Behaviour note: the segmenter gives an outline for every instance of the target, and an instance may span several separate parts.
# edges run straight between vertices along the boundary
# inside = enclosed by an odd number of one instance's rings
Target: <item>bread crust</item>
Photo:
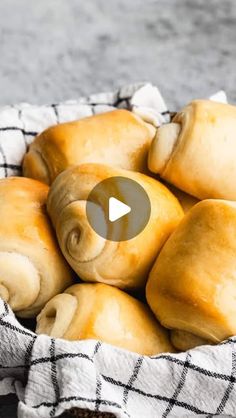
[[[131,288],[139,288],[144,286],[149,272],[161,247],[183,217],[183,211],[177,199],[166,187],[156,180],[143,174],[114,168],[98,164],[84,164],[67,170],[60,174],[54,182],[48,196],[47,208],[56,232],[61,249],[68,262],[80,277],[86,281],[102,282],[126,289]],[[86,202],[90,193],[97,184],[106,179],[117,176],[132,179],[144,188],[150,200],[151,206],[151,215],[148,223],[140,233],[130,240],[115,242],[101,237],[95,233],[90,226],[86,214]],[[109,196],[112,196],[113,189],[107,190],[105,194],[99,196],[93,203],[105,213]],[[116,196],[120,196],[121,201],[126,201],[127,196],[123,195],[124,192],[117,183]],[[128,228],[130,219],[123,218],[123,227]],[[117,228],[113,223],[109,228]]]
[[[236,200],[236,142],[235,138],[236,126],[236,106],[214,102],[209,100],[196,100],[192,102],[174,117],[173,124],[179,124],[181,128],[177,138],[173,142],[172,150],[168,154],[168,158],[162,165],[159,161],[156,172],[164,179],[178,188],[201,200],[210,198],[221,199]],[[155,157],[157,146],[151,146],[149,158],[152,162],[150,169],[155,171],[155,158],[161,160],[158,155]],[[164,141],[161,132],[165,127],[165,136],[168,125],[158,128],[155,141],[159,140]]]
[[[220,342],[236,333],[236,260],[235,256],[236,250],[236,237],[235,233],[236,223],[236,202],[221,200],[206,200],[197,204],[189,211],[163,247],[150,273],[146,289],[147,301],[162,325],[168,328],[186,331],[214,343]]]
[[[72,340],[94,339],[103,341],[112,345],[145,355],[153,355],[168,351],[171,352],[175,351],[170,342],[168,333],[156,320],[154,316],[147,306],[137,300],[124,292],[114,287],[99,283],[100,284],[81,284],[73,285],[62,294],[57,296],[51,300],[37,318],[37,333],[46,333],[51,336]],[[64,309],[67,302],[71,306],[73,300],[75,304],[75,309],[70,315],[67,328],[63,328],[68,312]],[[51,324],[49,324],[50,318],[50,312],[52,317]],[[64,317],[60,316],[63,310]]]
[[[76,121],[60,124],[49,128],[36,137],[25,156],[23,163],[23,170],[24,176],[34,178],[46,183],[51,184],[58,174],[70,167],[84,163],[101,163],[136,171],[147,172],[147,155],[151,141],[157,130],[151,125],[146,123],[136,115],[129,111],[120,109],[92,116]]]
[[[0,180],[0,275],[0,293],[9,303],[18,316],[27,317],[35,316],[48,300],[57,293],[62,291],[72,283],[72,272],[63,257],[57,243],[55,235],[46,211],[46,201],[48,193],[48,186],[35,180],[18,177],[12,177]]]

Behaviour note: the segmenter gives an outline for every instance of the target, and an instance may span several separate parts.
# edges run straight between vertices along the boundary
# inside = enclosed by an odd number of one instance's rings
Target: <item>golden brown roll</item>
[[[186,331],[209,341],[216,343],[236,334],[236,232],[236,202],[221,200],[205,200],[194,206],[187,214],[163,247],[153,267],[148,280],[146,291],[147,300],[151,308],[163,326],[173,329]]]
[[[46,183],[51,184],[58,174],[71,166],[89,162],[109,164],[116,167],[142,172],[147,170],[147,159],[148,151],[151,141],[155,135],[156,129],[150,124],[146,123],[140,118],[129,111],[125,110],[116,110],[85,118],[78,121],[60,124],[49,128],[39,135],[30,146],[29,151],[25,156],[23,164],[23,170],[24,176],[34,178]]]
[[[61,292],[72,283],[72,274],[70,269],[63,257],[57,244],[56,239],[46,212],[46,202],[48,191],[48,186],[35,180],[17,177],[13,177],[0,180],[0,292],[0,296],[9,303],[12,309],[21,317],[34,317],[51,297]]]
[[[177,199],[166,187],[156,180],[143,174],[119,169],[114,169],[108,166],[97,164],[84,164],[67,170],[60,174],[54,182],[50,190],[47,205],[48,212],[53,223],[61,249],[68,262],[78,275],[85,281],[102,282],[122,288],[139,288],[145,285],[148,273],[161,247],[183,217],[183,211]],[[117,242],[103,238],[92,229],[88,221],[86,211],[86,202],[90,193],[97,184],[104,180],[115,176],[132,179],[145,189],[151,203],[151,216],[145,228],[132,239]],[[129,200],[129,190],[124,190],[118,184],[113,184],[99,195],[93,196],[93,202],[95,217],[100,214],[110,236],[116,231],[116,223],[107,221],[107,206],[108,198],[113,195],[115,186],[116,197],[125,203]],[[121,230],[133,227],[131,218],[123,216]]]
[[[159,173],[161,177],[178,188],[200,199],[217,198],[223,199],[236,200],[236,143],[235,139],[236,125],[236,107],[208,100],[196,100],[191,103],[175,116],[172,123],[164,125],[158,128],[156,136],[152,143],[149,153],[149,160],[148,165],[150,170],[155,173]]]
[[[208,344],[212,344],[212,343],[202,338],[185,331],[177,330],[172,330],[170,333],[172,343],[175,348],[180,351],[186,351],[199,346]]]
[[[135,352],[145,355],[153,355],[174,350],[169,340],[168,333],[157,321],[147,306],[137,300],[119,289],[103,284],[78,284],[72,286],[63,293],[56,296],[49,301],[37,318],[37,326],[36,331],[39,335],[43,333],[53,337],[73,340],[96,339]]]

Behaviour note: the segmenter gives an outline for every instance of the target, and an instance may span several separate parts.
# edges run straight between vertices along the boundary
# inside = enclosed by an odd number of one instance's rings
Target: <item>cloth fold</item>
[[[21,174],[21,165],[23,157],[29,145],[34,139],[36,135],[50,126],[60,123],[67,122],[95,114],[112,110],[116,108],[133,109],[138,113],[139,109],[142,114],[145,107],[145,112],[157,125],[169,121],[169,113],[162,97],[158,89],[149,83],[137,83],[137,84],[125,86],[114,92],[98,94],[76,100],[71,100],[61,103],[39,106],[23,103],[13,106],[0,107],[0,178]]]
[[[7,304],[0,299],[0,396],[15,392],[19,399],[18,416],[22,418],[43,418],[60,416],[63,412],[75,407],[100,412],[109,412],[120,418],[188,417],[193,415],[204,416],[236,416],[236,336],[216,346],[204,346],[179,354],[165,354],[152,357],[142,356],[93,340],[74,342],[51,338],[44,335],[38,336],[21,325]],[[158,89],[149,83],[125,87],[113,93],[102,94],[50,106],[32,106],[25,104],[0,108],[0,177],[21,174],[21,162],[28,145],[36,134],[52,124],[72,120],[117,107],[122,107],[134,110],[156,126],[169,120],[170,114]]]
[[[236,375],[236,338],[232,338],[215,347],[205,346],[179,354],[166,354],[150,357],[142,356],[93,340],[74,342],[56,339],[43,335],[38,336],[22,327],[6,304],[0,299],[0,325],[1,345],[0,366],[1,392],[4,387],[3,382],[8,386],[11,379],[12,391],[19,395],[16,383],[22,382],[21,393],[18,411],[18,416],[23,418],[54,417],[73,407],[113,413],[116,417],[147,417],[188,416],[201,414],[214,416],[224,413],[235,417]]]

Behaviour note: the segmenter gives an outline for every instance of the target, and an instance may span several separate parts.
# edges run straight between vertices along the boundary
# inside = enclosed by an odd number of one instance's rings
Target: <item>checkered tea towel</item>
[[[216,346],[204,346],[179,354],[164,354],[152,357],[142,356],[94,340],[71,342],[52,338],[42,335],[37,336],[20,324],[7,304],[0,299],[0,396],[15,392],[19,399],[18,414],[19,418],[46,418],[59,416],[65,411],[75,407],[98,412],[109,412],[120,418],[144,418],[204,416],[227,416],[236,417],[236,336]],[[0,177],[20,174],[22,158],[29,144],[36,134],[50,125],[60,122],[75,119],[117,107],[131,108],[145,119],[157,126],[169,119],[169,113],[157,88],[148,84],[125,87],[114,93],[91,96],[86,99],[47,106],[32,106],[24,104],[17,106],[0,108]],[[226,100],[222,92],[211,99]]]

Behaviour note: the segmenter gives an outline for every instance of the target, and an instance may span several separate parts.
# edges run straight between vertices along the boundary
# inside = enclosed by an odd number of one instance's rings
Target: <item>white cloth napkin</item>
[[[45,418],[57,416],[73,407],[83,408],[95,411],[112,412],[116,417],[129,418],[188,417],[193,415],[204,416],[236,416],[236,336],[216,346],[204,346],[179,354],[165,354],[154,357],[141,356],[94,340],[75,342],[70,342],[41,335],[37,336],[32,332],[21,326],[7,304],[0,299],[0,396],[9,393],[16,393],[19,399],[18,414],[19,418]],[[32,106],[25,104],[17,106],[0,108],[0,177],[20,174],[23,155],[36,134],[52,124],[72,120],[117,107],[122,107],[131,109],[157,126],[169,120],[169,112],[157,88],[149,84],[126,86],[115,93],[100,94],[74,101],[46,106]],[[221,93],[212,99],[219,101],[226,99]]]
[[[21,163],[28,146],[34,139],[36,135],[48,127],[57,123],[66,122],[118,108],[127,108],[141,114],[145,114],[157,126],[163,122],[168,121],[169,113],[162,97],[157,88],[148,83],[144,84],[140,83],[139,84],[126,86],[115,92],[92,95],[88,97],[62,103],[39,106],[35,106],[24,103],[14,106],[0,107],[0,178],[15,175],[21,174]]]

